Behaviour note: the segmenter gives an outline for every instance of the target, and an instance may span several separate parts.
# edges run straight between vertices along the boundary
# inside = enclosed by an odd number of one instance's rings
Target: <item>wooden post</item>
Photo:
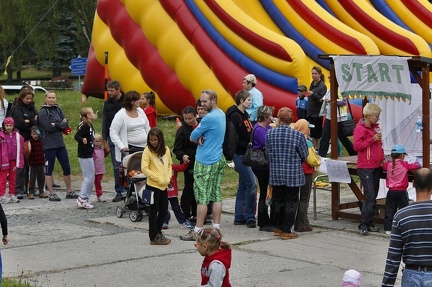
[[[108,80],[108,53],[106,50],[105,54],[105,58],[104,73],[104,80],[105,84],[104,91],[104,100],[105,102],[108,98],[107,86]]]

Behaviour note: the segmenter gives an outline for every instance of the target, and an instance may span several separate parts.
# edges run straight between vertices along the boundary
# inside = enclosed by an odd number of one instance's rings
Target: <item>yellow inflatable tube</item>
[[[247,1],[241,0],[234,0],[233,3],[235,3],[241,10],[267,29],[272,31],[285,38],[287,38],[277,25],[276,25],[258,0],[251,0]],[[302,71],[297,73],[299,74],[291,73],[291,74],[298,78],[298,83],[308,86],[312,80],[311,75],[311,71],[312,67],[317,66],[321,68],[323,72],[327,75],[329,74],[328,70],[316,62],[305,54],[305,58],[300,59],[306,61],[305,65],[298,68]],[[300,54],[292,53],[293,60],[298,60]],[[301,74],[306,72],[306,75]]]
[[[121,87],[123,91],[136,90],[140,93],[151,90],[151,88],[145,83],[140,74],[139,70],[134,67],[127,58],[122,47],[114,40],[109,30],[109,29],[96,13],[94,21],[92,36],[92,42],[97,60],[101,66],[104,66],[105,58],[105,51],[108,51],[109,55],[108,67],[109,69],[110,79],[117,80],[123,85]],[[166,107],[156,94],[157,111],[161,114],[174,114],[171,110]]]
[[[413,13],[404,5],[402,1],[386,0],[387,4],[410,29],[425,40],[427,43],[432,44],[432,22],[428,25],[420,20],[417,15]],[[432,4],[425,0],[417,0],[424,8],[432,12]]]
[[[234,100],[222,86],[211,70],[201,58],[192,45],[182,33],[175,22],[168,15],[158,1],[154,0],[139,1],[129,0],[124,0],[123,2],[130,16],[141,28],[146,37],[157,49],[166,64],[175,71],[180,81],[186,89],[190,91],[196,99],[199,98],[201,90],[209,88],[215,90],[218,95],[218,105],[225,109],[234,104]],[[175,39],[175,47],[173,47],[173,39]],[[212,83],[210,88],[207,83]],[[241,84],[238,88],[241,89]]]
[[[328,40],[327,36],[317,31],[317,29],[309,24],[309,22],[300,15],[289,5],[287,1],[275,0],[275,4],[284,16],[295,28],[298,31],[309,41],[325,53],[338,54],[352,54],[353,52],[335,44]],[[321,19],[325,19],[328,24],[343,34],[348,35],[358,40],[362,45],[367,54],[378,54],[379,50],[375,44],[370,38],[346,25],[334,17],[313,0],[302,0],[303,4],[307,6],[317,16]]]
[[[242,0],[232,0],[238,7],[240,9],[250,17],[268,29],[284,37],[286,36],[283,33],[279,28],[274,22],[262,6],[258,0],[250,0],[246,1]]]
[[[380,50],[380,54],[387,55],[412,55],[390,44],[383,40],[384,35],[377,35],[373,34],[374,31],[370,31],[360,23],[351,15],[350,11],[345,10],[343,6],[338,1],[332,0],[325,0],[326,3],[336,16],[340,20],[352,28],[370,37],[376,44]],[[369,2],[362,0],[351,0],[357,6],[376,23],[378,23],[392,32],[407,38],[413,43],[421,56],[431,57],[431,51],[427,43],[419,36],[402,28],[389,20],[377,11]]]
[[[305,55],[303,51],[297,43],[290,39],[275,33],[263,26],[241,10],[237,5],[230,0],[217,0],[217,4],[236,21],[243,26],[271,42],[276,44],[283,48],[292,60],[291,62],[286,60],[281,59],[269,54],[250,43],[244,40],[221,21],[206,4],[204,1],[195,1],[200,10],[213,25],[213,26],[228,42],[245,55],[268,69],[279,73],[285,75],[293,77],[297,77],[300,83],[310,76],[305,67],[307,64]]]

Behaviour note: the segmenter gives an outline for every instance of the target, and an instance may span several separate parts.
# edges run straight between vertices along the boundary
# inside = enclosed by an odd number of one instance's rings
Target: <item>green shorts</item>
[[[214,202],[222,202],[221,186],[224,173],[224,170],[226,163],[224,156],[222,156],[220,160],[214,164],[210,165],[204,165],[195,160],[194,171],[194,191],[195,197],[197,204],[206,205],[211,201]]]

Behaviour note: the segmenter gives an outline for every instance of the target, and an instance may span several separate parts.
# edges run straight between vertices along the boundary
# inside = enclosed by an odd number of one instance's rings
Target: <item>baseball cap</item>
[[[307,89],[308,88],[304,85],[299,85],[297,89],[298,91],[305,92]]]
[[[249,74],[245,76],[244,79],[245,80],[256,85],[257,81],[255,75],[253,74]]]
[[[407,154],[404,146],[400,144],[397,144],[393,146],[391,150],[391,154]]]

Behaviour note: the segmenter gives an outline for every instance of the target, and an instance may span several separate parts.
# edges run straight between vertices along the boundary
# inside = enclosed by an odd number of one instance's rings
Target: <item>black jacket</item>
[[[327,87],[326,86],[322,80],[321,79],[318,83],[314,84],[313,80],[311,84],[309,90],[314,92],[309,96],[308,105],[307,116],[310,117],[319,117],[319,113],[323,102],[321,101],[322,99],[325,95],[327,91]]]
[[[122,108],[124,97],[124,93],[120,93],[122,94],[119,100],[116,100],[112,98],[108,98],[105,102],[103,106],[103,110],[102,113],[103,117],[102,124],[102,136],[105,141],[109,135],[109,130],[114,117],[117,112]]]
[[[85,124],[81,121],[77,128],[77,131],[74,138],[78,143],[78,158],[92,158],[94,149],[94,131],[93,127],[91,123]],[[83,138],[87,139],[87,143],[85,145],[83,142]]]
[[[198,144],[190,141],[190,136],[194,128],[184,123],[179,129],[178,129],[176,133],[174,145],[173,152],[178,160],[183,164],[183,156],[188,154],[190,162],[188,166],[188,170],[194,168],[195,157]]]
[[[31,138],[31,128],[33,125],[37,125],[37,121],[34,117],[38,115],[38,113],[32,102],[31,104],[27,105],[26,104],[16,105],[11,108],[11,116],[15,122],[15,126],[23,137],[25,142]],[[30,120],[27,124],[25,120]]]
[[[39,113],[39,118],[38,125],[42,135],[42,140],[44,145],[44,149],[49,149],[56,148],[65,147],[63,136],[63,130],[69,127],[68,121],[63,121],[65,116],[61,109],[56,105],[51,106],[43,105]],[[54,123],[54,125],[51,124]]]
[[[253,128],[252,124],[249,119],[249,114],[245,111],[244,113],[240,111],[236,105],[234,105],[227,109],[226,115],[227,119],[232,123],[236,130],[238,136],[237,147],[235,153],[242,155],[246,152],[247,146],[250,141],[251,133]]]

